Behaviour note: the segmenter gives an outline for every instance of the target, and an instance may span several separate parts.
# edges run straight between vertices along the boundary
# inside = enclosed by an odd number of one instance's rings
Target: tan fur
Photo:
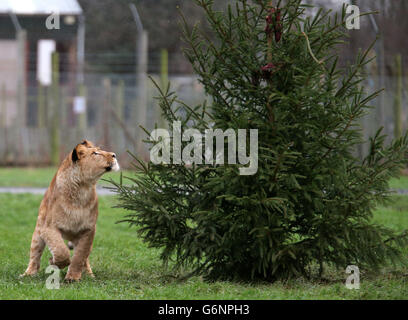
[[[103,174],[111,170],[118,171],[119,167],[114,153],[103,151],[96,147],[90,142],[85,140],[70,153],[62,163],[45,194],[39,209],[39,215],[32,239],[29,265],[23,276],[36,274],[40,267],[41,256],[46,244],[52,253],[50,264],[55,265],[62,269],[69,266],[65,281],[80,281],[83,269],[93,276],[89,261],[89,257],[92,247],[98,214],[98,201],[96,191],[96,184]],[[70,241],[69,245],[74,248],[74,253],[71,261],[70,252],[64,240]]]

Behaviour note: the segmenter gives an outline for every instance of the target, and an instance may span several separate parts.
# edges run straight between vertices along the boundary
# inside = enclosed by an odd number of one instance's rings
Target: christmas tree
[[[389,199],[389,178],[397,176],[405,162],[408,140],[406,135],[386,146],[380,129],[370,140],[370,152],[364,159],[357,159],[355,149],[363,142],[358,120],[370,111],[370,103],[380,92],[368,95],[362,85],[364,68],[369,61],[367,54],[370,48],[358,55],[354,64],[345,68],[339,67],[336,46],[346,39],[346,5],[338,15],[319,9],[313,16],[305,15],[306,6],[299,0],[276,1],[264,0],[237,0],[223,12],[213,10],[213,0],[194,0],[204,10],[216,40],[212,40],[197,26],[190,30],[184,22],[185,52],[212,102],[190,107],[177,99],[173,91],[160,89],[159,103],[170,128],[174,129],[166,141],[161,141],[163,163],[144,162],[135,157],[135,162],[140,171],[130,178],[132,185],[115,184],[120,207],[131,210],[125,221],[138,226],[138,232],[150,246],[161,249],[163,262],[175,261],[175,267],[187,267],[212,279],[242,279],[257,278],[269,280],[299,276],[322,275],[325,266],[345,269],[349,264],[371,269],[402,259],[401,248],[406,242],[406,236],[372,222],[373,209]],[[179,139],[183,130],[191,129],[202,133],[209,129],[258,130],[258,166],[255,174],[241,175],[242,165],[207,161],[208,148],[199,150],[188,148],[192,135]],[[186,157],[192,153],[203,161],[168,161],[164,155],[168,150],[171,159],[180,158],[180,149]],[[246,135],[246,150],[248,154],[251,141]],[[155,144],[153,137],[146,143]],[[226,142],[224,155],[229,151]]]

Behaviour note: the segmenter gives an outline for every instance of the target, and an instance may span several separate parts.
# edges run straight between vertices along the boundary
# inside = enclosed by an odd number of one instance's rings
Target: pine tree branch
[[[324,61],[320,60],[317,59],[313,53],[313,52],[310,45],[309,39],[305,32],[302,32],[302,33],[306,39],[308,49],[310,54],[317,64],[321,65],[323,66],[323,70],[326,71],[326,69],[324,67]]]
[[[315,163],[312,167],[312,170],[316,168],[322,161],[326,159],[329,154],[334,150],[336,146],[336,142],[338,142],[347,131],[350,127],[352,123],[354,120],[354,115],[350,117],[346,125],[342,131],[336,138],[335,142],[332,146],[328,147],[328,149],[325,153],[319,160],[319,161]]]

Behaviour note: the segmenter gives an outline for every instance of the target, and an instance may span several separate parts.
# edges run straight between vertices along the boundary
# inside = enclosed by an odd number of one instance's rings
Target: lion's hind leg
[[[93,273],[92,269],[90,265],[89,256],[86,261],[86,263],[85,268],[87,273],[90,277],[95,278],[94,274]]]
[[[26,270],[22,276],[29,276],[34,275],[39,271],[40,267],[41,258],[43,251],[45,247],[45,242],[41,237],[37,229],[36,229],[33,234],[31,245],[30,254],[30,259],[29,264]]]

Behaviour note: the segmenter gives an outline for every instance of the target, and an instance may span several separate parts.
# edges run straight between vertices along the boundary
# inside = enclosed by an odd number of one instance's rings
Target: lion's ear
[[[75,164],[79,159],[78,154],[76,148],[74,148],[72,154],[72,160]]]
[[[88,148],[93,148],[94,146],[95,145],[91,142],[87,140],[85,140],[80,144]]]

